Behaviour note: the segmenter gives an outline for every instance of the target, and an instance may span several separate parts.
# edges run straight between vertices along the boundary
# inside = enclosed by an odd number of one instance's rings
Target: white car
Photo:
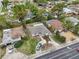
[[[14,47],[13,46],[9,46],[8,49],[8,53],[10,53],[8,54],[13,53],[14,49]]]

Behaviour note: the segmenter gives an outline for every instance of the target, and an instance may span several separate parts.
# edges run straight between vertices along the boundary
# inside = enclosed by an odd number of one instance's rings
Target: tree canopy
[[[8,0],[3,0],[2,4],[3,4],[4,7],[8,7],[7,6],[9,2]]]
[[[14,16],[16,16],[16,18],[20,18],[19,19],[24,17],[26,15],[27,11],[24,5],[15,5],[13,8]]]

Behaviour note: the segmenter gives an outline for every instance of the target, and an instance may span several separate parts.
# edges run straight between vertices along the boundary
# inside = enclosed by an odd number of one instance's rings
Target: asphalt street
[[[55,51],[42,56],[35,58],[38,59],[79,59],[79,52],[75,49],[79,48],[79,43],[75,43],[77,44],[73,44],[69,46],[63,48]],[[69,48],[68,49],[68,47],[69,47]]]

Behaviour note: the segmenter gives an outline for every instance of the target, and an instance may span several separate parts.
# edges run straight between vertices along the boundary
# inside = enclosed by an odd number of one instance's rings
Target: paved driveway
[[[15,52],[11,54],[5,54],[5,56],[1,59],[28,59],[28,57],[22,53],[18,52]]]
[[[17,51],[14,47],[13,45],[10,45],[6,47],[6,53],[2,59],[28,59],[28,56],[22,53]]]

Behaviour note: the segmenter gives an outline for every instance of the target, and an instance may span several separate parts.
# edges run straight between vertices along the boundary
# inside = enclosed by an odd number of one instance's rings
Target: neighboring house
[[[68,8],[75,10],[77,12],[78,12],[79,15],[79,4],[75,4],[77,5],[69,5]]]
[[[71,21],[74,25],[74,26],[78,24],[79,22],[79,20],[77,18],[73,17],[68,17],[64,20],[68,20]]]
[[[60,35],[65,37],[67,39],[65,40],[66,42],[67,43],[77,39],[77,36],[73,33],[69,31],[64,31],[60,33]]]
[[[56,30],[54,31],[59,31],[60,32],[64,29],[62,23],[58,20],[51,20],[47,21],[47,23],[48,27],[52,27],[52,28]]]
[[[3,36],[2,43],[0,44],[5,45],[16,42],[22,39],[20,38],[25,35],[24,34],[22,27],[16,27],[18,28],[7,29],[3,30]]]
[[[73,9],[67,8],[63,8],[63,13],[70,14],[74,14],[72,13],[77,14],[79,14]]]
[[[31,37],[36,38],[40,41],[36,47],[36,50],[40,50],[41,48],[42,51],[45,50],[52,48],[56,48],[55,45],[56,43],[58,47],[58,44],[56,42],[55,43],[51,37],[52,33],[42,24],[44,23],[32,23],[34,24],[29,24],[28,23],[27,28],[29,31],[30,36],[33,36]]]
[[[27,27],[29,30],[32,36],[36,36],[40,35],[43,36],[48,35],[52,35],[50,31],[41,23],[35,23],[31,24],[28,24]]]

